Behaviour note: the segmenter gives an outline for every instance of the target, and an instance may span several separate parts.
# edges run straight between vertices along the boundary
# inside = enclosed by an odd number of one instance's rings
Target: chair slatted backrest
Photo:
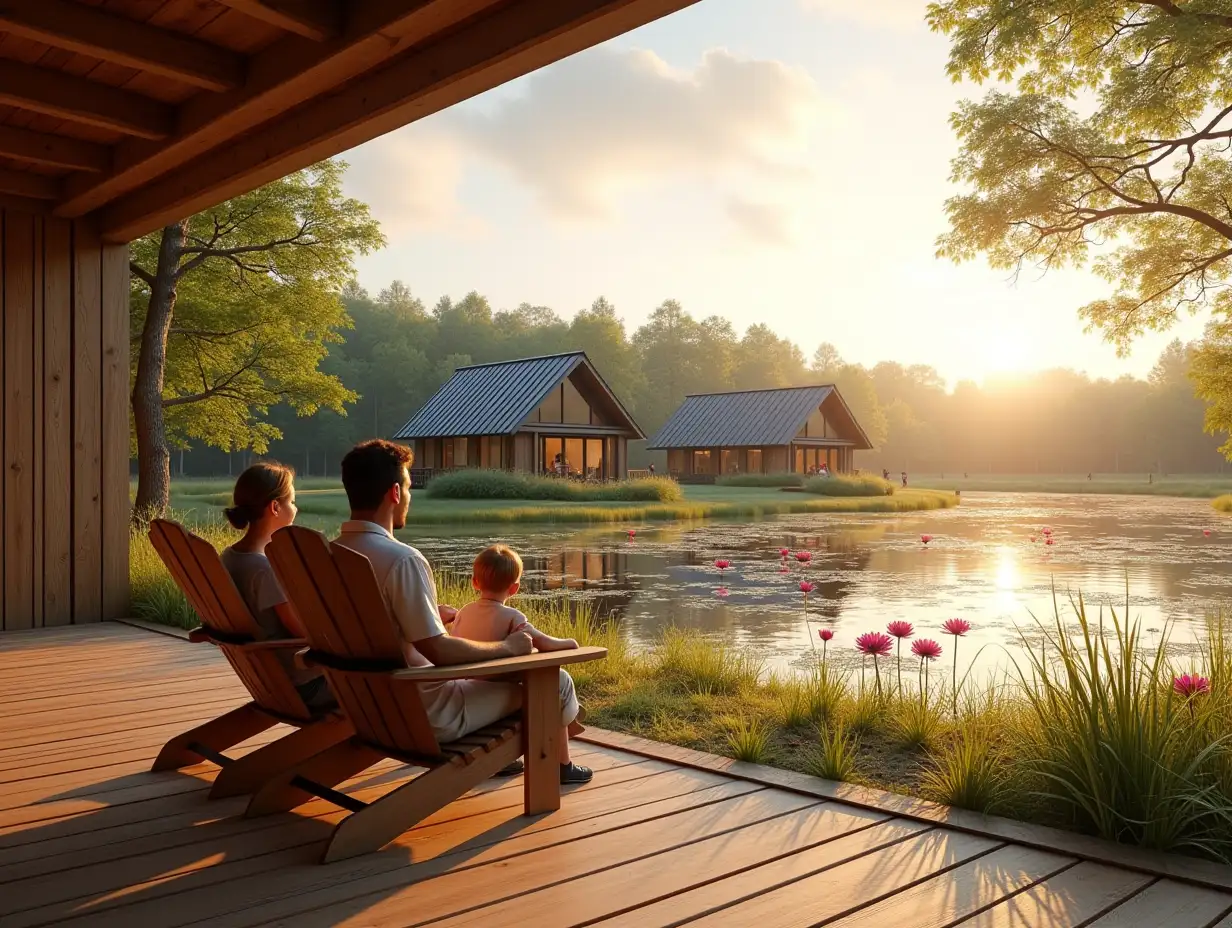
[[[217,640],[220,649],[257,704],[274,714],[297,720],[308,720],[313,716],[295,688],[282,661],[272,651],[246,651],[237,645],[244,641],[258,641],[268,637],[252,615],[215,549],[208,541],[187,531],[183,526],[169,520],[157,519],[152,521],[149,533],[152,544],[175,581],[207,628],[224,636],[236,638],[235,644]]]
[[[330,685],[360,738],[396,755],[441,756],[417,686],[391,679],[387,674],[362,667],[396,669],[406,666],[402,638],[378,584],[373,568],[365,556],[336,543],[331,545],[321,533],[294,525],[276,532],[266,551],[281,583],[305,627],[311,647],[332,659],[338,666],[325,669]],[[349,661],[356,670],[345,669]]]

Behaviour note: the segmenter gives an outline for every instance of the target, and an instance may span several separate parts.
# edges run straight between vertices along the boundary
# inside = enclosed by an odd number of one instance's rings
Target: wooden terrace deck
[[[0,923],[4,928],[184,926],[523,926],[758,926],[1034,928],[1232,928],[1232,874],[1224,868],[1174,857],[1144,855],[1084,839],[599,732],[579,750],[598,772],[592,784],[566,794],[560,811],[537,819],[522,818],[520,782],[495,780],[431,818],[379,854],[325,866],[315,863],[337,809],[318,800],[294,813],[246,821],[243,799],[205,802],[212,766],[173,773],[146,772],[160,744],[172,735],[244,700],[244,692],[214,649],[128,626],[103,625],[0,635]],[[388,762],[345,787],[360,797],[377,795],[417,772]]]

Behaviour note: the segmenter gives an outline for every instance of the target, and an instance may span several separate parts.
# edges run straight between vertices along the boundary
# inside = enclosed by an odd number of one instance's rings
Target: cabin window
[[[565,438],[565,458],[568,474],[572,476],[581,476],[584,472],[584,440],[580,438]]]
[[[705,450],[694,450],[692,453],[692,474],[712,474],[711,450],[707,449]]]
[[[548,437],[543,439],[543,447],[542,464],[545,472],[552,475],[563,476],[565,472],[563,462],[564,450],[563,439],[559,438]]]
[[[604,461],[603,440],[597,438],[585,440],[585,465],[587,477],[592,479],[601,480],[606,476],[604,468]]]
[[[573,424],[590,424],[590,408],[571,380],[567,379],[560,385],[563,392],[563,422]]]
[[[731,449],[722,449],[720,452],[720,474],[734,474],[739,473],[740,469],[739,464],[739,452]]]
[[[763,473],[763,461],[761,449],[749,449],[747,452],[747,469],[749,473],[754,473],[758,474]]]

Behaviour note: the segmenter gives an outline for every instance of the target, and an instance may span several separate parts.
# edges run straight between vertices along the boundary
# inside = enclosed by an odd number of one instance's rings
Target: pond
[[[981,672],[993,673],[1024,646],[1019,630],[1038,641],[1032,614],[1050,623],[1054,587],[1065,614],[1073,616],[1065,597],[1081,592],[1092,618],[1111,607],[1123,618],[1127,594],[1131,618],[1140,619],[1147,643],[1155,643],[1166,624],[1172,624],[1170,639],[1182,648],[1202,639],[1204,615],[1225,603],[1232,578],[1232,525],[1204,500],[1123,496],[970,493],[958,509],[906,514],[783,515],[752,522],[716,521],[601,527],[509,526],[453,534],[417,527],[400,534],[423,551],[437,568],[468,573],[476,550],[496,540],[513,545],[525,559],[528,596],[567,597],[617,619],[634,643],[648,644],[668,625],[697,629],[761,656],[778,671],[810,666],[819,628],[833,628],[832,658],[859,666],[853,647],[855,636],[899,618],[913,623],[917,634],[938,639],[947,651],[937,670],[949,668],[952,639],[940,633],[941,623],[952,616],[967,619],[974,628],[959,648],[960,671],[972,661]],[[812,554],[809,564],[779,558],[783,547]],[[806,619],[800,579],[813,582]],[[732,565],[721,578],[714,560],[727,559]],[[1045,545],[1044,528],[1051,528],[1053,544]]]

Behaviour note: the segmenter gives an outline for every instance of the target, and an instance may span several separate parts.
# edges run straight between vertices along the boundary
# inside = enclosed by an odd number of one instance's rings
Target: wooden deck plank
[[[1187,886],[1168,879],[1161,879],[1084,928],[1206,928],[1215,920],[1232,910],[1232,895],[1199,887]]]
[[[689,924],[709,928],[734,925],[755,925],[759,928],[807,928],[870,904],[994,850],[999,844],[987,839],[933,829],[855,860],[760,894],[738,904],[719,909]],[[895,924],[887,921],[882,927]]]
[[[604,733],[576,745],[577,756],[599,771],[595,782],[567,793],[559,811],[530,818],[521,815],[521,779],[488,780],[378,853],[324,867],[315,862],[327,834],[344,813],[327,801],[315,799],[291,814],[244,820],[245,799],[205,801],[216,767],[205,763],[171,773],[148,773],[153,756],[167,738],[248,699],[217,650],[134,627],[106,623],[0,636],[0,853],[0,923],[9,926],[254,928],[268,924],[307,926],[481,925],[490,928],[533,922],[538,928],[694,925],[811,926],[819,924],[887,928],[1039,926],[1207,928],[1221,918],[1232,928],[1232,893],[1183,884],[1168,875],[1223,888],[1226,876],[1208,863],[1173,857],[1107,850],[1078,835],[1073,855],[1045,829],[974,816],[897,797]],[[375,799],[418,775],[420,769],[385,760],[340,788],[360,800]],[[279,735],[280,726],[239,747],[240,754]]]
[[[1149,876],[1090,862],[1082,862],[1027,889],[961,923],[964,928],[1072,928],[1098,916],[1125,900],[1153,881]]]
[[[809,858],[813,870],[835,865],[919,832],[922,826],[888,822],[885,817],[866,812],[825,806],[798,815],[766,822],[513,899],[498,905],[475,909],[438,922],[439,928],[483,925],[487,928],[511,928],[525,924],[527,911],[534,911],[536,928],[566,928],[600,919],[617,908],[631,909],[634,916],[641,914],[640,906],[659,901],[673,902],[689,890],[717,899],[716,892],[728,892],[728,884],[740,884],[742,876],[765,886],[768,868]],[[413,891],[400,900],[407,917],[413,913],[415,901]],[[392,900],[367,916],[390,910],[399,900]]]
[[[999,849],[835,922],[841,928],[879,928],[892,924],[897,928],[945,928],[1074,864],[1076,860],[1059,854],[1011,845]]]

